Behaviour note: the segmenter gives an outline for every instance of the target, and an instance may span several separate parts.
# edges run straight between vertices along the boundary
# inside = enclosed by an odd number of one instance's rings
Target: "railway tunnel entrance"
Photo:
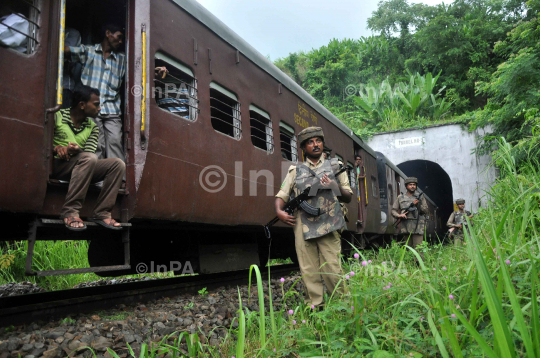
[[[439,164],[426,160],[410,160],[397,165],[405,174],[412,176],[417,177],[418,181],[418,188],[422,189],[439,208],[437,214],[437,232],[441,240],[446,230],[446,222],[454,209],[453,202],[453,193],[452,182],[448,174]]]

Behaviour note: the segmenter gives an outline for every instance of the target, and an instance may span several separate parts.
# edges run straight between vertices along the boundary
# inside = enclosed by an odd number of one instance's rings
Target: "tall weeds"
[[[292,308],[285,303],[275,317],[284,317],[271,327],[265,326],[265,339],[260,336],[265,320],[261,307],[259,324],[245,326],[246,339],[243,352],[244,356],[283,356],[293,352],[301,356],[350,357],[395,357],[405,355],[415,357],[470,357],[474,356],[501,357],[540,357],[540,323],[537,292],[540,285],[538,274],[540,243],[538,233],[540,217],[540,177],[534,159],[518,171],[507,143],[501,142],[498,163],[503,174],[487,195],[488,204],[474,216],[463,247],[455,247],[441,243],[421,246],[425,259],[417,266],[414,259],[421,257],[411,247],[397,243],[378,252],[358,252],[360,259],[348,258],[344,263],[348,293],[344,296],[330,301],[323,312],[315,312],[301,302]],[[284,300],[295,294],[295,287],[284,293]]]

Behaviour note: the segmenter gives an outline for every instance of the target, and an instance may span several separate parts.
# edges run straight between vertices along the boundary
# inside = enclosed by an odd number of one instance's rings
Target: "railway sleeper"
[[[130,258],[130,227],[133,226],[129,223],[121,223],[123,230],[114,233],[120,234],[124,251],[123,264],[117,265],[98,266],[94,267],[69,269],[50,270],[36,271],[32,270],[34,247],[37,240],[59,240],[59,237],[70,235],[63,240],[87,240],[90,238],[80,233],[67,233],[65,229],[63,220],[58,219],[40,218],[36,218],[32,221],[28,235],[28,246],[25,270],[25,274],[29,276],[48,276],[74,274],[106,272],[112,271],[127,270],[131,269]],[[93,222],[84,221],[89,230],[103,230],[110,231]],[[49,235],[52,231],[54,236],[51,238],[38,239],[38,231],[48,231]]]

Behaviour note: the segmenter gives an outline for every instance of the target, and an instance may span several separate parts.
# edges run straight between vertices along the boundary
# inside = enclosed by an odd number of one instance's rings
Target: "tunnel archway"
[[[439,235],[443,235],[446,230],[446,222],[454,209],[453,202],[453,192],[451,179],[445,170],[437,163],[425,160],[412,160],[396,165],[408,176],[412,176],[418,178],[418,187],[423,190],[438,207],[438,218],[440,218]]]

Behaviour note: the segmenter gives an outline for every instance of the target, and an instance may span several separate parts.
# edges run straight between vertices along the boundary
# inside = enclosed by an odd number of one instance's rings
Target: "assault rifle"
[[[292,197],[286,204],[283,209],[286,212],[291,215],[299,208],[300,208],[310,215],[313,216],[319,216],[321,213],[321,209],[317,207],[310,205],[307,201],[310,197],[310,191],[312,190],[312,186],[308,187],[296,197]],[[276,217],[266,224],[264,227],[266,237],[269,239],[271,238],[270,227],[279,221],[278,215]],[[337,176],[346,171],[347,171],[347,167],[342,167],[334,176],[337,180]]]
[[[412,203],[410,203],[409,207],[405,210],[403,214],[407,215],[409,213],[413,213],[417,211],[419,211],[418,210],[417,206]],[[398,219],[394,224],[395,227],[397,228],[400,223],[401,223],[402,219],[403,218],[398,218]],[[415,197],[416,199],[420,201],[422,196],[423,194],[424,196],[424,191],[423,191],[417,196],[419,197]],[[417,217],[419,220],[419,213],[417,213]]]

